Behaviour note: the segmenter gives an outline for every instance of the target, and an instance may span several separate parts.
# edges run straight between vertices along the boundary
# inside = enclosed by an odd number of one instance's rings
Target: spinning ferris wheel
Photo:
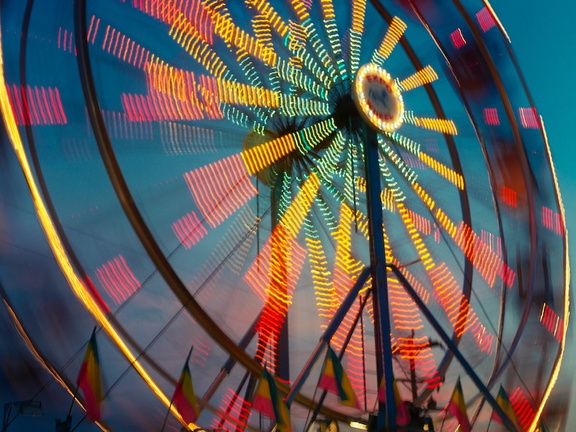
[[[546,403],[551,400],[564,349],[568,312],[568,263],[563,211],[542,122],[519,72],[504,31],[489,3],[481,1],[197,0],[128,0],[39,2],[2,2],[3,116],[32,204],[52,255],[34,263],[55,280],[48,295],[36,278],[18,276],[19,285],[6,286],[4,295],[42,362],[71,391],[82,347],[95,320],[100,329],[101,367],[108,387],[100,427],[104,430],[161,430],[181,363],[192,345],[190,369],[201,410],[196,427],[223,430],[268,430],[275,423],[251,409],[255,383],[264,365],[276,376],[282,394],[290,401],[293,428],[344,427],[351,423],[395,428],[394,406],[377,401],[382,381],[392,401],[392,382],[398,383],[399,394],[437,430],[453,430],[458,424],[441,409],[449,402],[456,381],[461,383],[473,431],[499,427],[492,422],[499,387],[506,389],[521,432],[546,427]],[[329,344],[339,354],[360,405],[346,408],[317,388],[322,365],[313,357]],[[16,238],[28,229],[18,224],[24,195],[6,194],[22,185],[11,179],[5,186],[4,216]],[[56,324],[46,302],[58,304],[62,319]],[[166,430],[179,430],[178,415],[169,416]],[[5,252],[6,269],[22,257]],[[37,253],[23,253],[28,263]],[[55,350],[52,341],[66,341]]]

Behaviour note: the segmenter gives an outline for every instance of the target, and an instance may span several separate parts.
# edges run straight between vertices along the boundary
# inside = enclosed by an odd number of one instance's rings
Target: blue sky
[[[576,248],[576,164],[575,160],[576,128],[576,81],[573,76],[576,65],[576,2],[571,2],[524,0],[493,0],[492,6],[509,34],[513,48],[538,110],[543,117],[558,177],[566,213],[566,223],[569,233],[572,267],[576,266],[574,255]],[[576,398],[572,397],[571,412],[566,430],[576,430]],[[575,355],[565,363],[564,367],[573,368]],[[574,352],[574,343],[567,350]],[[571,334],[574,339],[573,328]]]

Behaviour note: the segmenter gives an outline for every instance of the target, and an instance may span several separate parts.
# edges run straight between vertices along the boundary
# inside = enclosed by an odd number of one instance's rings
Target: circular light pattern
[[[373,63],[368,63],[359,68],[358,72],[354,81],[354,99],[357,106],[364,118],[373,126],[378,130],[384,132],[392,132],[398,129],[403,123],[404,109],[404,102],[398,85],[387,71]]]
[[[565,395],[551,393],[565,346],[568,312],[566,240],[562,207],[539,114],[522,86],[507,42],[490,8],[483,1],[455,2],[353,0],[127,0],[76,1],[3,0],[0,100],[14,155],[3,145],[0,219],[9,247],[2,254],[3,299],[40,356],[59,368],[50,372],[72,393],[85,342],[96,321],[106,392],[102,416],[109,431],[180,430],[182,420],[170,400],[191,345],[190,372],[201,407],[198,427],[217,430],[267,430],[274,421],[252,407],[253,393],[264,364],[278,380],[281,395],[287,395],[347,295],[372,265],[369,249],[370,225],[366,155],[368,138],[377,146],[378,170],[386,264],[399,271],[387,273],[394,376],[400,397],[427,413],[436,429],[455,430],[457,421],[442,414],[460,380],[474,430],[489,429],[494,407],[473,382],[423,310],[406,291],[405,279],[494,397],[504,386],[523,431],[533,431],[545,419],[544,402],[560,407]],[[347,432],[347,423],[365,424],[378,403],[379,385],[375,356],[374,307],[367,283],[331,338],[330,347],[339,354],[362,409],[341,406],[336,395],[321,396],[316,387],[323,367],[319,361],[289,407],[294,430],[306,430],[317,401],[323,405],[317,424],[332,418]],[[30,194],[37,216],[28,210]]]

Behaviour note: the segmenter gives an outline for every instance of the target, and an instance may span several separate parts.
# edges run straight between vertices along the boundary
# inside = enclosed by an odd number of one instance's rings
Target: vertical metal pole
[[[375,321],[376,365],[378,384],[385,380],[386,404],[379,402],[378,414],[376,418],[376,430],[381,431],[388,426],[388,431],[396,432],[396,409],[394,401],[391,335],[386,270],[386,265],[383,226],[382,204],[380,195],[381,189],[377,132],[368,126],[364,124],[365,148],[365,162],[370,243],[370,254],[372,274],[372,290]]]
[[[286,382],[290,382],[290,369],[288,321],[290,319],[287,312],[278,335],[278,343],[275,354],[277,362],[275,372],[278,377]],[[278,175],[273,189],[272,206],[272,230],[274,231],[277,227],[281,218],[280,211],[280,200],[284,175]],[[276,250],[278,260],[282,262],[282,274],[278,276],[287,284],[288,275],[287,272],[287,257],[286,259],[287,249]],[[270,283],[274,283],[273,279]]]

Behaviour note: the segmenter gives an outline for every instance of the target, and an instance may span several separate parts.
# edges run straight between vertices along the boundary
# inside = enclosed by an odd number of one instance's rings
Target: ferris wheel
[[[7,285],[5,296],[40,357],[63,386],[71,390],[82,347],[95,320],[100,330],[101,368],[108,386],[100,428],[107,430],[180,430],[181,417],[166,414],[182,362],[191,346],[190,371],[202,410],[192,429],[269,430],[275,422],[252,409],[254,388],[264,366],[272,373],[289,404],[294,430],[345,430],[351,422],[377,428],[395,425],[393,405],[378,401],[382,382],[391,401],[393,381],[414,414],[414,428],[425,418],[437,430],[454,430],[458,420],[445,414],[456,382],[464,390],[466,414],[474,430],[490,429],[499,387],[507,389],[519,432],[546,427],[546,403],[553,399],[568,326],[568,262],[563,210],[543,125],[518,69],[505,32],[487,1],[347,0],[129,0],[28,2],[5,1],[2,8],[3,116],[35,212],[53,257],[37,264],[58,281],[48,296],[34,278],[23,296]],[[317,387],[327,345],[339,355],[359,403],[349,408]],[[16,223],[20,197],[7,200],[5,217],[15,233],[27,231]],[[51,321],[54,311],[41,306],[55,297],[74,326]],[[58,350],[52,346],[55,340],[67,341]],[[35,306],[37,322],[26,315]],[[17,256],[6,254],[5,267]]]

